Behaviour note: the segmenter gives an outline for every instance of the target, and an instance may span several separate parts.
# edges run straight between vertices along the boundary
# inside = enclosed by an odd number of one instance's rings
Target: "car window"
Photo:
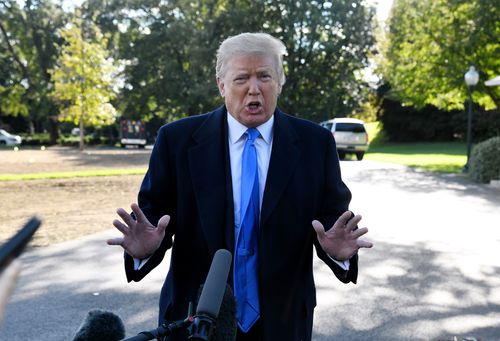
[[[323,123],[322,126],[327,129],[329,130],[333,129],[332,128],[333,123]]]
[[[362,124],[354,123],[337,123],[336,126],[335,130],[341,132],[350,132],[361,133],[365,132],[365,129],[363,125]]]

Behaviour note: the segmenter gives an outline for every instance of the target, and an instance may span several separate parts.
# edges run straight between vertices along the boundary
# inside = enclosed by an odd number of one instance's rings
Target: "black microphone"
[[[194,341],[233,341],[236,337],[236,305],[231,287],[226,287],[226,283],[232,260],[232,256],[230,252],[221,248],[215,254],[210,267],[205,283],[202,288],[197,307],[195,317],[191,316],[191,304],[187,319],[167,324],[163,324],[159,327],[149,331],[145,331],[123,341],[144,341],[171,335],[174,332],[181,329],[188,329],[190,333],[188,339]],[[216,324],[220,324],[220,328],[216,328]]]
[[[88,312],[86,317],[73,339],[72,341],[117,341],[122,340],[125,336],[125,329],[121,320],[118,316],[111,312],[96,309]]]
[[[220,249],[215,254],[208,274],[200,296],[193,322],[190,328],[190,334],[187,340],[198,341],[211,341],[215,339],[216,322],[217,320],[226,289],[226,284],[232,260],[232,255],[228,250]]]

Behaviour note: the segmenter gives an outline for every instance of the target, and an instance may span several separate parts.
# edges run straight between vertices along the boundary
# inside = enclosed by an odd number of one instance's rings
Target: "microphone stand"
[[[124,339],[121,341],[145,341],[150,340],[159,339],[163,337],[169,336],[173,333],[179,330],[189,328],[193,322],[194,322],[195,318],[192,314],[192,303],[190,303],[188,310],[188,317],[183,320],[179,320],[168,324],[164,323],[157,328],[149,331],[145,331],[141,332],[137,335],[130,338]]]

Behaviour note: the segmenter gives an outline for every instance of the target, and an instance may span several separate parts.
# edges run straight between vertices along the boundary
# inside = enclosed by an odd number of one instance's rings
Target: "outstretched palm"
[[[163,216],[159,221],[157,227],[151,224],[137,204],[133,203],[131,207],[135,215],[136,220],[122,208],[117,209],[117,213],[122,219],[124,223],[118,220],[114,220],[113,224],[119,231],[123,233],[122,237],[110,239],[106,242],[110,245],[120,245],[132,257],[140,259],[144,259],[153,254],[155,250],[159,247],[165,235],[165,230],[171,218],[167,215]]]
[[[370,242],[358,239],[369,231],[367,228],[356,228],[361,219],[361,215],[357,215],[351,218],[351,212],[347,211],[339,217],[331,229],[325,231],[323,226],[319,221],[315,220],[312,223],[314,229],[315,229],[319,243],[325,252],[331,257],[338,260],[348,260],[361,248],[370,248],[374,245]]]

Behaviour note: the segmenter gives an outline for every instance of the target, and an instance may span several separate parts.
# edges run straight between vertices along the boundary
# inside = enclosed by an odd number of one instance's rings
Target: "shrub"
[[[469,164],[470,175],[474,181],[482,183],[488,183],[492,180],[500,180],[500,135],[489,139],[478,144],[472,149]]]
[[[34,134],[21,134],[22,138],[22,145],[24,146],[28,145],[31,146],[50,145],[50,135],[47,133],[38,133]]]

